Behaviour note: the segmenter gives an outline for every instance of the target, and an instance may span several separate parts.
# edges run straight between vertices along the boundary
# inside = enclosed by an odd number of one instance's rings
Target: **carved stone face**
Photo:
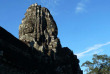
[[[24,33],[26,34],[35,32],[34,31],[34,25],[33,25],[29,23],[30,24],[26,24],[24,28]]]
[[[22,24],[20,25],[19,34],[19,39],[23,41],[24,42],[29,42],[34,41],[34,25],[29,23],[27,24]]]
[[[47,50],[51,50],[55,52],[56,52],[57,45],[60,44],[57,37],[58,30],[55,22],[53,18],[48,10],[49,9],[43,8],[42,8],[39,6],[37,6],[33,5],[32,7],[31,5],[25,14],[25,17],[22,21],[22,23],[19,28],[19,39],[23,41],[23,42],[27,42],[27,44],[28,46],[30,42],[34,41],[34,47],[39,50],[41,51],[45,49]]]

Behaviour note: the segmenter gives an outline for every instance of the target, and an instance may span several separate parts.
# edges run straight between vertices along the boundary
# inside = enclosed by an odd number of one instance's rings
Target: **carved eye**
[[[25,26],[24,30],[23,30],[25,34],[29,33],[33,33],[34,29],[33,27],[29,26]]]
[[[27,31],[28,29],[28,33],[32,33],[33,31],[33,27],[28,27]]]

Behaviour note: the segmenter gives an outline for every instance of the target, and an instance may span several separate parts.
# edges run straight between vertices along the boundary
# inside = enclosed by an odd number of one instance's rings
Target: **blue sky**
[[[20,25],[23,18],[27,8],[32,4],[35,3],[37,3],[43,7],[47,7],[50,11],[53,16],[55,21],[56,21],[58,28],[58,36],[60,39],[61,43],[63,47],[69,47],[74,53],[78,55],[78,57],[80,60],[80,65],[87,60],[90,60],[91,62],[92,55],[96,53],[97,54],[106,54],[110,55],[109,53],[110,51],[110,0],[66,0],[60,1],[62,0],[1,0],[0,3],[0,25],[11,33],[16,37],[18,38],[18,33],[19,23]],[[83,66],[82,69],[84,69]]]

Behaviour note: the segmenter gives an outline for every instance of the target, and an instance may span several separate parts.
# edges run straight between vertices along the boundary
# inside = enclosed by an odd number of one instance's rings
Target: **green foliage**
[[[92,59],[93,61],[94,62],[87,61],[82,64],[82,66],[84,66],[88,68],[85,70],[87,73],[88,74],[110,74],[110,57],[106,55],[100,55],[94,54]]]

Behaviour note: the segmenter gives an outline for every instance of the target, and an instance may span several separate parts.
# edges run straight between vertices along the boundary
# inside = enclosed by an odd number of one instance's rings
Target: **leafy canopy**
[[[82,66],[84,66],[88,68],[85,70],[87,73],[88,74],[110,74],[110,56],[104,55],[100,55],[94,54],[92,59],[93,61],[94,62],[87,61],[82,64]]]

